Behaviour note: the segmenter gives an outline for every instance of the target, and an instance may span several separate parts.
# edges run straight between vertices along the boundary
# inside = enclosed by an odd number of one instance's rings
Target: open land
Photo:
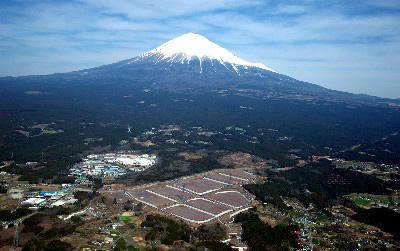
[[[231,170],[217,170],[208,172],[201,175],[196,175],[163,183],[152,184],[134,189],[126,189],[125,193],[121,191],[108,192],[109,196],[114,197],[118,200],[126,199],[126,195],[137,203],[142,203],[151,207],[147,210],[153,211],[155,208],[158,213],[163,213],[177,217],[191,223],[198,223],[196,224],[211,222],[217,219],[225,221],[231,220],[229,217],[223,217],[228,213],[234,213],[247,207],[252,203],[253,199],[240,185],[252,182],[245,179],[250,177],[254,179],[257,176],[243,170],[236,170],[232,174]],[[228,176],[234,174],[245,178]],[[220,179],[222,181],[213,180],[210,178]],[[226,181],[223,184],[222,180]]]
[[[244,195],[237,191],[220,191],[222,192],[217,192],[213,194],[208,195],[207,198],[217,201],[223,204],[228,205],[234,208],[240,208],[245,206],[249,204],[250,202],[249,200],[244,197]]]
[[[162,197],[156,194],[150,192],[146,190],[142,191],[128,190],[127,192],[130,197],[149,206],[157,208],[161,206],[171,204],[173,201],[164,197]]]
[[[204,178],[199,178],[201,179],[194,179],[189,181],[185,181],[174,184],[175,187],[194,193],[198,195],[202,195],[210,192],[215,191],[223,187],[225,185],[224,184]]]
[[[217,216],[228,212],[233,210],[230,207],[216,203],[206,199],[202,198],[196,198],[187,202],[187,204],[198,209],[211,213],[215,216]]]
[[[212,220],[214,216],[184,204],[178,204],[164,209],[164,211],[173,215],[179,218],[195,223],[203,223]]]

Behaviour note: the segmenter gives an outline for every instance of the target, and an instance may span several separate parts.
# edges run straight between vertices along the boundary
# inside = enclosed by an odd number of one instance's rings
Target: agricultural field
[[[381,195],[376,195],[364,193],[353,193],[346,196],[349,199],[353,201],[359,206],[370,208],[370,207],[381,206],[388,206],[391,204],[399,204],[400,200],[399,196]]]

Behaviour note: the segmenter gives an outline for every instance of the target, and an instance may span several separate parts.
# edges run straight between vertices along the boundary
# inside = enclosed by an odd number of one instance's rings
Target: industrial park
[[[70,169],[70,174],[68,175],[75,177],[75,184],[82,184],[91,185],[89,178],[98,178],[109,181],[116,177],[124,175],[128,173],[143,171],[152,166],[156,163],[157,157],[153,155],[144,154],[140,155],[128,152],[116,152],[118,153],[95,154],[88,155],[80,162],[76,164]]]

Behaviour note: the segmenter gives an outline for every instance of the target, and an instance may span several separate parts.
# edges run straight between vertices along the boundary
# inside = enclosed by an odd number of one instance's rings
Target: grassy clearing
[[[373,202],[376,203],[381,203],[388,204],[391,202],[391,198],[394,203],[399,203],[400,201],[400,200],[399,196],[395,196],[391,197],[390,195],[377,195],[362,193],[358,194],[355,193],[345,196],[356,203],[357,205],[362,206],[370,207]]]
[[[125,223],[126,223],[130,222],[131,218],[130,216],[119,216],[119,220],[124,222]]]

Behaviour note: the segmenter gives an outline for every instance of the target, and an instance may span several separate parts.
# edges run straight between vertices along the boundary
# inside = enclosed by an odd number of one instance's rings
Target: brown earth
[[[267,162],[267,161],[261,158],[251,155],[247,153],[239,152],[234,152],[236,153],[231,153],[224,156],[217,161],[222,164],[228,166],[232,166],[235,168],[244,168],[242,167],[251,168],[264,168],[268,167]]]

